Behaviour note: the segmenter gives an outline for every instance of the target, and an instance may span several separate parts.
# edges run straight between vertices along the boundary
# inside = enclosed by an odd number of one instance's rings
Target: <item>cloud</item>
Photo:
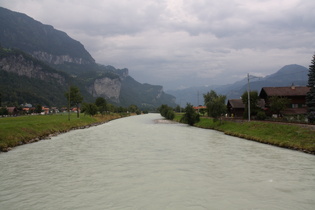
[[[114,66],[118,68],[129,68],[132,76],[141,82],[163,85],[167,88],[175,88],[179,86],[211,84],[224,84],[233,82],[237,78],[245,76],[247,72],[266,75],[274,72],[285,65],[294,63],[308,66],[314,53],[315,43],[314,39],[315,33],[315,2],[311,0],[218,0],[122,0],[118,1],[108,0],[75,1],[71,0],[56,1],[50,0],[17,0],[0,2],[3,6],[12,10],[22,12],[46,24],[52,25],[56,28],[64,31],[74,38],[82,42],[98,63]]]

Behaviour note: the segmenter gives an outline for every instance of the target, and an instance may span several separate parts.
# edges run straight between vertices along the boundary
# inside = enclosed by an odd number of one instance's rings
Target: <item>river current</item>
[[[228,136],[216,131],[196,128],[182,124],[170,123],[157,114],[149,114],[124,118],[112,121],[99,126],[73,131],[39,142],[18,147],[7,153],[0,153],[0,209],[7,210],[21,209],[26,210],[72,209],[81,210],[90,209],[94,210],[111,209],[180,209],[242,209],[246,210],[271,209],[315,209],[315,156]]]

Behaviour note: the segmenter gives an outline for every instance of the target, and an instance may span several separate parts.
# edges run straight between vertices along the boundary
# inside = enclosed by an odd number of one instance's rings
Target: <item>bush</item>
[[[259,113],[258,111],[256,118],[257,116],[257,120],[265,120],[266,119],[266,115],[265,112],[260,111]]]
[[[175,113],[172,108],[166,105],[161,105],[159,108],[160,114],[164,117],[169,120],[173,120],[175,116]]]
[[[187,104],[186,108],[185,109],[185,113],[181,119],[180,122],[186,123],[190,125],[194,125],[196,123],[200,121],[200,118],[198,113],[196,113],[192,105],[191,104]]]
[[[308,115],[308,122],[311,123],[315,123],[315,112],[310,112]]]

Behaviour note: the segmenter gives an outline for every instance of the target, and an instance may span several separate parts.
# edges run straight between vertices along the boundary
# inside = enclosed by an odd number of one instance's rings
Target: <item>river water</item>
[[[119,119],[93,128],[72,131],[47,140],[18,147],[7,153],[0,153],[0,209],[7,210],[21,209],[25,210],[74,209],[141,209],[145,210],[150,209],[249,209],[255,210],[262,209],[315,209],[315,156],[295,151],[288,150],[228,136],[216,131],[197,128],[175,123],[167,123],[159,114],[150,114]]]

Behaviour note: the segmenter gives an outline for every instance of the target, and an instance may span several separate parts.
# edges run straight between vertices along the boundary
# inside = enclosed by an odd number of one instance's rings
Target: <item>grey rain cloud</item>
[[[128,68],[135,79],[143,83],[159,84],[169,89],[192,86],[230,83],[245,77],[247,73],[258,75],[266,75],[274,72],[285,65],[294,63],[308,67],[315,50],[315,1],[311,0],[169,0],[92,0],[86,1],[64,0],[60,1],[48,0],[20,0],[8,1],[0,0],[0,5],[9,9],[24,13],[45,24],[53,25],[57,29],[64,31],[73,38],[81,42],[96,60],[99,64],[112,65],[117,68]]]

